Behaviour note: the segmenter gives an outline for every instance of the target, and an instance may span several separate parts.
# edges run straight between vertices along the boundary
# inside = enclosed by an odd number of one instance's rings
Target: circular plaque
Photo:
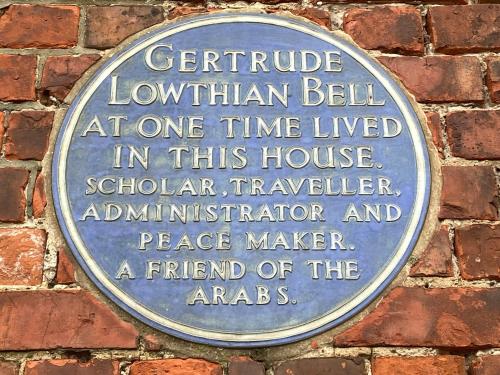
[[[164,332],[193,341],[225,346],[257,346],[283,344],[305,338],[340,324],[368,305],[393,279],[405,263],[418,238],[428,206],[430,175],[426,145],[417,115],[402,89],[377,62],[343,39],[312,24],[265,14],[211,14],[161,26],[128,44],[109,58],[82,87],[66,114],[56,145],[53,166],[53,193],[57,217],[67,241],[80,265],[100,290],[134,317]]]

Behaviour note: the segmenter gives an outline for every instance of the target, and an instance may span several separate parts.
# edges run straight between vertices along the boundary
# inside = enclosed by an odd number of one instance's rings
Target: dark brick
[[[486,59],[487,67],[487,83],[490,95],[491,101],[495,103],[500,103],[500,57],[490,57]]]
[[[19,366],[17,363],[11,362],[0,362],[0,374],[3,375],[17,375],[19,370]]]
[[[42,173],[39,173],[36,178],[35,183],[33,194],[32,203],[33,214],[34,218],[39,218],[43,216],[47,202],[46,198],[44,182],[44,177]]]
[[[462,278],[469,280],[474,280],[488,278],[500,280],[500,225],[477,224],[466,227],[457,228],[455,232],[455,249]]]
[[[57,267],[56,280],[58,284],[71,284],[76,282],[75,275],[75,270],[72,261],[68,257],[66,253],[67,250],[60,248],[57,254]]]
[[[448,226],[443,225],[433,236],[428,246],[420,258],[418,262],[414,264],[410,271],[410,276],[433,276],[444,277],[453,276],[451,244],[448,232]]]
[[[36,56],[30,55],[0,55],[0,101],[10,101],[14,102],[32,100],[36,100],[35,87],[35,75],[37,63],[37,59]]]
[[[486,355],[477,358],[473,361],[470,367],[470,375],[498,375],[500,367],[500,355]]]
[[[372,360],[372,375],[465,375],[465,362],[464,357],[448,355],[441,355],[429,357],[377,357]]]
[[[363,359],[329,358],[307,358],[288,361],[280,364],[275,370],[275,375],[289,375],[293,374],[322,375],[338,374],[353,375],[362,375],[366,374],[365,367]]]
[[[345,15],[343,23],[345,32],[349,34],[360,46],[366,49],[376,49],[388,52],[398,52],[414,54],[421,54],[424,52],[423,35],[423,26],[420,13],[417,8],[408,6],[392,7],[356,8],[348,10]]]
[[[500,343],[500,327],[497,323],[497,318],[500,313],[500,288],[438,288],[426,289],[417,287],[411,288],[398,287],[394,289],[377,305],[376,309],[359,322],[334,338],[334,346],[401,346],[451,348],[478,348],[497,347]]]
[[[413,93],[418,101],[426,103],[433,102],[437,103],[456,102],[476,102],[483,101],[484,97],[483,90],[482,74],[479,60],[475,57],[469,56],[435,56],[419,57],[405,56],[395,57],[383,56],[378,59],[398,76],[409,91]]]
[[[0,168],[0,186],[2,187],[0,190],[0,222],[23,222],[25,217],[26,200],[25,195],[25,189],[28,181],[29,173],[27,170],[14,168]]]
[[[495,176],[492,168],[487,166],[445,166],[442,168],[443,178],[443,185],[441,195],[441,208],[438,216],[443,219],[475,219],[494,220],[498,219],[498,191]]]
[[[128,37],[140,31],[164,20],[163,11],[162,7],[152,6],[90,6],[87,11],[87,26],[84,45],[88,47],[102,49],[110,48],[115,46]]]
[[[500,50],[500,4],[491,4],[488,5],[448,6],[440,7],[433,7],[429,8],[428,17],[429,30],[434,48],[437,52],[452,53],[477,52],[488,51],[496,51]]]
[[[5,145],[5,154],[8,159],[28,160],[32,159],[37,160],[42,160],[48,148],[51,129],[54,116],[54,112],[26,110],[25,111],[11,112],[9,117],[7,133]]]
[[[54,359],[52,360],[28,361],[25,370],[25,375],[119,375],[119,361],[107,360],[99,360],[95,359],[83,363],[73,359]]]
[[[59,101],[63,101],[75,83],[83,74],[87,69],[100,59],[100,55],[82,55],[80,56],[49,56],[46,61],[44,67],[40,85],[42,99],[45,103],[49,104],[53,101],[52,97]]]
[[[452,155],[468,159],[476,159],[480,160],[489,159],[500,159],[500,110],[473,110],[471,111],[461,111],[449,113],[446,118],[446,124],[448,139]]]
[[[33,291],[3,291],[0,295],[0,350],[43,350],[60,348],[75,349],[103,349],[107,348],[132,349],[137,347],[138,332],[132,325],[123,321],[103,303],[99,301],[87,292],[80,290],[37,290]]]
[[[229,375],[265,375],[265,368],[263,364],[259,362],[255,361],[248,357],[242,356],[237,357],[232,357],[229,363],[228,367]]]
[[[427,125],[431,131],[433,142],[435,145],[441,158],[444,158],[444,144],[441,132],[441,121],[440,116],[438,112],[426,112]]]

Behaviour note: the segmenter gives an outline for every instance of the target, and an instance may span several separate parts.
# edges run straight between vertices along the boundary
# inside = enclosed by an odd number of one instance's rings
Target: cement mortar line
[[[7,112],[3,112],[3,119],[1,123],[0,121],[0,127],[1,127],[3,131],[2,136],[0,140],[0,160],[4,158],[5,156],[5,145],[7,137],[7,129],[8,119],[11,113]]]
[[[409,277],[399,286],[404,287],[422,287],[426,289],[460,288],[471,288],[492,289],[500,288],[500,283],[492,279],[485,279],[469,281],[456,277]]]
[[[416,103],[426,112],[432,111],[435,112],[440,112],[443,116],[448,113],[461,111],[482,110],[500,110],[500,104],[495,104],[488,108],[481,107],[481,103]],[[13,111],[26,110],[41,110],[54,111],[60,109],[67,109],[70,104],[63,102],[56,104],[46,105],[38,101],[10,102],[4,102],[0,101],[0,111]]]
[[[21,160],[9,159],[1,158],[0,161],[0,168],[18,168],[25,169],[29,170],[42,167],[41,166],[41,162],[40,161],[30,160]]]
[[[79,56],[89,54],[95,54],[104,55],[107,50],[111,50],[112,48],[104,49],[106,50],[100,49],[88,48],[77,45],[76,46],[67,48],[4,48],[0,48],[0,54],[11,55],[39,55],[47,57],[50,56],[65,56],[69,55],[74,56]]]
[[[56,348],[58,349],[16,351],[14,350],[0,351],[0,360],[7,360],[20,362],[56,359],[65,359],[73,357],[72,352],[89,353],[91,359],[108,360],[118,360],[125,363],[138,360],[150,360],[183,357],[168,351],[150,351],[135,349],[116,349],[110,348],[90,349]],[[406,347],[402,346],[348,347],[337,347],[331,346],[331,350],[321,353],[319,349],[315,349],[316,353],[310,356],[310,352],[282,360],[269,360],[270,367],[295,359],[312,358],[344,358],[348,359],[361,358],[368,360],[378,357],[426,357],[440,355],[445,355],[451,351],[435,347]],[[500,355],[500,348],[479,349],[471,348],[455,348],[463,354],[454,354],[462,357],[469,356],[479,357],[493,355]],[[222,355],[227,357],[217,363],[229,363],[229,356],[236,355],[246,355],[251,356],[260,349],[256,348],[247,350],[212,347],[210,349],[220,349]],[[264,361],[259,359],[260,363]]]
[[[85,43],[86,24],[87,22],[87,7],[85,6],[80,6],[80,13],[78,30],[77,47],[79,47],[85,49],[84,45]]]
[[[454,225],[449,225],[448,228],[448,235],[450,246],[452,266],[453,277],[456,279],[460,278],[461,274],[460,275],[459,261],[455,251],[455,229]]]

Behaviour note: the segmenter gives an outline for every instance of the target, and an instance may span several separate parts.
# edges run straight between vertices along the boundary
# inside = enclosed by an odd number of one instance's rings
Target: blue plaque
[[[246,347],[283,344],[309,337],[346,321],[369,304],[397,276],[418,239],[428,205],[430,181],[429,162],[425,140],[416,113],[402,89],[376,61],[337,35],[300,20],[269,15],[232,13],[207,15],[160,26],[125,46],[108,59],[83,86],[67,111],[57,142],[53,163],[53,193],[58,219],[67,241],[82,268],[103,293],[136,318],[164,332],[192,341],[230,347]]]

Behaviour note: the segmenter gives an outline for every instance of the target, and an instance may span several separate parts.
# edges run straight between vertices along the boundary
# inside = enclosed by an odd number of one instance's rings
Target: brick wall
[[[68,106],[64,99],[76,81],[111,48],[130,35],[150,26],[185,15],[222,9],[248,7],[250,3],[234,2],[114,1],[67,0],[50,2],[40,0],[0,2],[0,276],[0,375],[123,374],[267,374],[456,374],[491,375],[500,373],[500,232],[499,209],[500,137],[500,4],[494,0],[365,1],[332,0],[295,2],[269,0],[255,6],[270,12],[290,12],[336,30],[342,30],[398,76],[427,114],[427,123],[439,154],[443,185],[437,215],[440,223],[427,249],[413,257],[403,273],[407,275],[363,319],[308,340],[278,348],[247,350],[227,350],[188,343],[156,332],[132,319],[96,292],[72,259],[61,238],[49,196],[51,148],[56,135],[53,127]]]

